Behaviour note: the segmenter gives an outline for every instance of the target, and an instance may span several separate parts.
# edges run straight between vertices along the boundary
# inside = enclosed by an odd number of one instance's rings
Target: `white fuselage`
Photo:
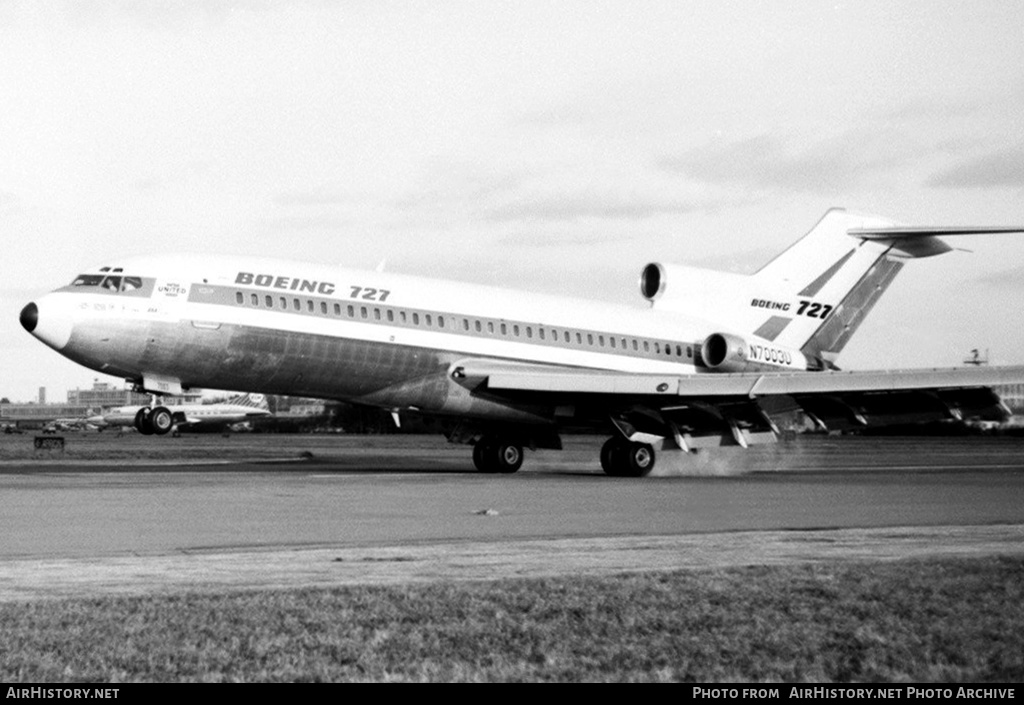
[[[91,270],[72,283],[37,300],[33,334],[67,357],[96,370],[130,379],[155,392],[197,387],[309,396],[353,401],[387,408],[536,423],[551,420],[552,410],[533,400],[518,405],[472,393],[448,378],[451,365],[468,358],[644,373],[692,374],[703,370],[698,360],[701,341],[722,328],[698,319],[611,304],[377,272],[362,272],[296,262],[256,258],[163,256],[123,259],[112,267]]]

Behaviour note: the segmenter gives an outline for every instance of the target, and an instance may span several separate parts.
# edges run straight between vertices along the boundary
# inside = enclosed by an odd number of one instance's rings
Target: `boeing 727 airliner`
[[[906,262],[951,250],[939,236],[1023,231],[1019,228],[900,227],[885,219],[834,209],[795,244],[751,276],[656,263],[643,267],[639,287],[649,310],[380,272],[364,272],[283,260],[183,255],[124,258],[84,272],[66,285],[25,306],[19,319],[26,330],[61,354],[91,369],[128,379],[137,389],[168,396],[195,387],[329,398],[389,409],[397,419],[408,413],[444,418],[449,440],[473,444],[473,461],[481,472],[515,472],[523,461],[523,447],[559,448],[565,429],[605,431],[611,436],[600,452],[601,467],[610,475],[641,476],[652,470],[657,452],[770,442],[778,435],[777,412],[800,409],[821,428],[844,429],[947,418],[1003,418],[1009,413],[990,386],[1024,380],[1024,368],[843,372],[835,365],[838,354]],[[138,428],[160,434],[170,429],[164,406],[138,415]]]

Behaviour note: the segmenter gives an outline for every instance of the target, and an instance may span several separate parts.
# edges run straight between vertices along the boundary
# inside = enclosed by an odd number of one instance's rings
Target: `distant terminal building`
[[[119,388],[112,384],[103,382],[97,380],[91,389],[80,389],[68,390],[67,395],[68,404],[78,404],[90,407],[110,407],[132,405],[148,405],[150,401],[150,395],[137,393],[127,389]]]
[[[0,404],[0,422],[9,423],[15,423],[42,424],[59,418],[64,419],[75,419],[84,418],[99,411],[87,406],[68,404],[34,404]]]
[[[112,384],[95,380],[92,389],[81,389],[69,390],[67,394],[67,403],[95,408],[107,408],[134,405],[149,406],[151,399],[151,395],[132,391]],[[178,404],[201,404],[202,390],[193,389],[180,396],[162,398],[161,403],[166,406],[170,406]]]

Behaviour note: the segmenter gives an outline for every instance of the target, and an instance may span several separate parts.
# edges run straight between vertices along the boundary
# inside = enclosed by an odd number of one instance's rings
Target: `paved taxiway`
[[[574,440],[564,453],[536,453],[516,476],[484,476],[473,473],[464,448],[426,441],[380,437],[355,443],[351,439],[325,440],[310,461],[281,458],[207,465],[59,460],[0,463],[0,599],[116,592],[291,586],[582,573],[822,559],[880,559],[922,555],[1024,552],[1024,439],[805,439],[771,448],[699,459],[688,469],[699,476],[680,476],[678,468],[661,469],[670,476],[630,479],[604,477],[594,466],[598,440]],[[246,442],[231,439],[241,456]],[[730,475],[742,463],[750,473]]]

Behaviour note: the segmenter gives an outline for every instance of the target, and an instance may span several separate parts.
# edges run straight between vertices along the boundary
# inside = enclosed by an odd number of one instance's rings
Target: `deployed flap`
[[[959,420],[970,418],[997,421],[1005,420],[1010,413],[996,393],[988,387],[974,387],[878,392],[844,392],[833,394],[796,395],[792,397],[820,427],[830,430],[841,430],[869,427],[880,427],[954,419]]]

